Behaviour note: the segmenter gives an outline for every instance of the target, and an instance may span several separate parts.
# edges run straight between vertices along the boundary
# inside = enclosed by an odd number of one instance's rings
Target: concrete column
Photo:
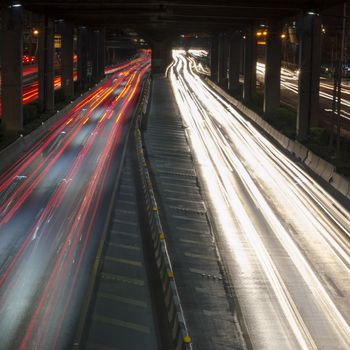
[[[254,26],[253,25],[248,28],[244,45],[244,77],[243,94],[243,98],[245,102],[250,102],[252,98],[256,91],[256,74],[257,52],[257,45]]]
[[[165,73],[166,69],[172,61],[171,41],[170,43],[169,40],[163,40],[161,41],[153,41],[152,44],[152,63],[151,61],[152,69],[152,73],[154,74],[161,73]]]
[[[79,27],[78,30],[78,40],[77,44],[78,48],[78,60],[77,64],[78,74],[78,83],[80,91],[86,90],[87,86],[87,72],[88,50],[88,31],[86,27]]]
[[[23,47],[23,13],[21,7],[6,7],[2,13],[2,42],[3,46],[2,55],[1,83],[2,103],[2,123],[5,131],[9,134],[18,134],[23,128],[22,86],[22,79],[23,69],[22,65]]]
[[[218,54],[219,44],[219,38],[218,36],[214,36],[212,39],[211,48],[211,57],[210,61],[211,71],[211,80],[216,83],[218,82],[218,66],[219,58]]]
[[[100,36],[100,31],[98,30],[94,30],[91,32],[90,41],[90,57],[89,61],[91,62],[91,68],[92,72],[91,77],[91,83],[95,84],[99,82],[99,56]]]
[[[302,25],[302,29],[300,45],[299,60],[299,88],[297,118],[297,135],[299,138],[303,138],[308,135],[311,127],[319,126],[319,90],[320,76],[321,54],[321,21],[320,16],[313,14],[304,14],[301,21]]]
[[[112,63],[115,64],[117,63],[118,58],[117,53],[115,48],[112,48]]]
[[[99,80],[103,79],[105,75],[105,64],[106,66],[105,57],[105,28],[102,28],[100,31],[99,46],[99,57],[98,61],[99,65]]]
[[[38,69],[39,91],[39,105],[41,111],[47,111],[52,112],[54,109],[54,22],[46,16],[42,15],[39,31],[39,36]]]
[[[229,80],[228,87],[231,92],[236,92],[239,88],[240,65],[241,58],[242,36],[239,31],[235,31],[232,35],[230,39],[229,56]]]
[[[267,39],[266,43],[265,60],[265,68],[264,91],[264,112],[265,114],[269,113],[280,106],[280,98],[281,68],[282,50],[281,29],[281,25],[278,23],[269,23],[269,27]]]
[[[219,38],[219,48],[218,53],[219,51],[218,58],[218,82],[220,86],[224,88],[227,87],[227,68],[228,58],[226,37],[225,33],[220,33]]]
[[[72,24],[65,21],[62,25],[62,87],[64,94],[66,98],[74,98],[74,78],[73,74],[74,68],[73,58],[74,54],[73,50],[74,28]]]

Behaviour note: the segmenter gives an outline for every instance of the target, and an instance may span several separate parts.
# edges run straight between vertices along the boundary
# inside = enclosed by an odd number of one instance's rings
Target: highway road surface
[[[0,349],[69,349],[88,278],[102,231],[111,195],[110,191],[118,170],[124,141],[143,78],[150,67],[149,56],[144,56],[135,60],[113,74],[98,87],[76,104],[55,124],[20,158],[0,176]]]
[[[211,89],[194,71],[193,66],[183,51],[174,51],[175,62],[169,71],[176,99],[183,117],[213,214],[222,257],[242,312],[242,318],[254,349],[260,350],[301,349],[350,349],[350,213],[305,172],[302,167],[267,140],[255,127]]]

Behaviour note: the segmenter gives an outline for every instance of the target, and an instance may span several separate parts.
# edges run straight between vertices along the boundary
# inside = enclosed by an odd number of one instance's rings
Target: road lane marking
[[[117,258],[109,256],[106,256],[105,259],[107,261],[118,264],[118,263],[135,266],[140,267],[142,267],[142,263],[138,261],[127,259],[121,258]]]
[[[140,247],[136,246],[122,244],[116,243],[108,243],[108,246],[119,248],[122,248],[131,250],[140,251]]]
[[[122,302],[122,303],[134,305],[146,308],[148,307],[148,304],[145,302],[141,300],[134,299],[122,297],[113,294],[105,293],[101,293],[101,292],[97,294],[98,298],[101,298],[106,299],[118,302]]]
[[[111,318],[95,314],[94,316],[93,314],[93,320],[97,322],[109,324],[114,326],[126,328],[137,331],[143,333],[150,334],[150,329],[149,327],[134,323],[128,322],[122,320],[116,319]]]
[[[101,278],[103,279],[117,282],[121,282],[135,285],[140,286],[144,286],[145,284],[144,280],[139,279],[115,274],[109,273],[101,273]]]

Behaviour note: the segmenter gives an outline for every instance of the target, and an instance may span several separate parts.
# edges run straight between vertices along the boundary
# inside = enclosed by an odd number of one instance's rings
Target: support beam
[[[320,16],[313,14],[304,14],[301,19],[302,29],[299,57],[299,93],[297,117],[297,134],[298,138],[305,138],[309,133],[311,127],[315,127],[319,125],[319,89],[320,77],[321,55],[321,21]]]
[[[282,49],[281,30],[281,24],[276,22],[270,22],[266,45],[265,58],[265,68],[264,91],[264,105],[263,109],[265,114],[271,113],[272,111],[280,106],[280,94],[281,72]]]
[[[241,33],[239,31],[235,31],[231,36],[230,40],[229,55],[229,80],[228,87],[231,92],[237,92],[239,89],[240,64],[241,60],[242,37]]]
[[[44,14],[41,18],[39,33],[38,71],[39,87],[39,105],[41,111],[45,111],[52,112],[54,109],[54,24],[53,20],[49,18]]]
[[[88,47],[88,31],[86,27],[79,27],[78,30],[78,40],[77,44],[78,48],[78,60],[77,64],[78,72],[78,84],[80,91],[84,91],[87,87],[87,75]]]
[[[243,97],[244,102],[250,102],[253,96],[256,92],[256,74],[257,52],[257,45],[255,33],[255,29],[253,25],[248,28],[244,44],[244,74]]]
[[[74,33],[74,28],[72,24],[68,22],[63,22],[62,25],[62,32],[61,30],[62,36],[62,87],[64,94],[65,98],[74,98],[74,64],[73,59],[74,53],[73,49]]]
[[[2,54],[2,66],[1,73],[2,79],[1,83],[2,95],[2,124],[7,134],[17,134],[22,131],[23,127],[22,87],[22,77],[23,69],[22,65],[23,45],[23,13],[21,7],[8,7],[2,11],[2,43],[3,47]]]

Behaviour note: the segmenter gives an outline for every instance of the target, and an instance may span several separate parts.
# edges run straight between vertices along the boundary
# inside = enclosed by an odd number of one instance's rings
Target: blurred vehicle
[[[22,59],[22,63],[25,64],[32,64],[36,63],[36,57],[34,56],[27,55],[23,55]]]

